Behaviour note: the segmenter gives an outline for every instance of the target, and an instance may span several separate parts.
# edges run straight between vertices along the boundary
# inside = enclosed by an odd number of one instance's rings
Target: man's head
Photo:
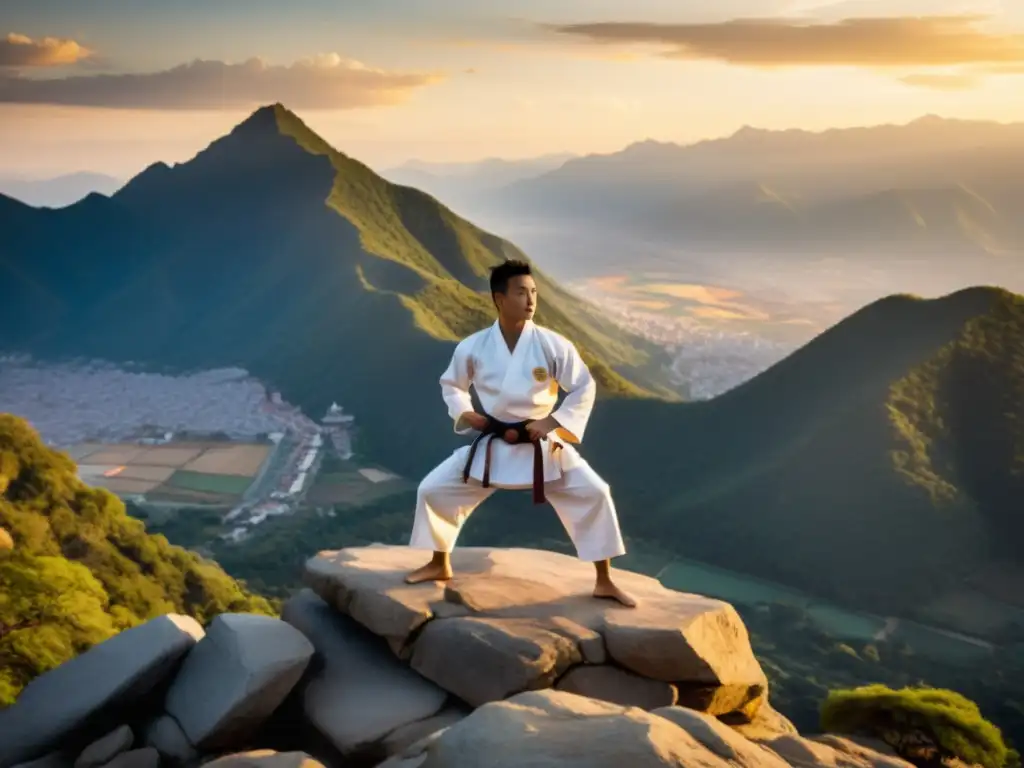
[[[508,260],[491,269],[490,284],[491,294],[500,318],[508,323],[520,323],[533,318],[537,303],[537,290],[529,263],[517,260]]]

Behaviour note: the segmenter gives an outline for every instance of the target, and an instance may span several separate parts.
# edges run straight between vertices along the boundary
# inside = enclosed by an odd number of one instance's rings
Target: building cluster
[[[219,369],[179,376],[126,370],[102,363],[44,364],[25,358],[0,358],[0,411],[13,413],[28,420],[49,445],[62,448],[84,442],[111,442],[130,439],[157,442],[171,432],[181,438],[187,434],[220,435],[232,440],[247,440],[288,427],[291,413],[262,407],[268,401],[264,386],[242,369]]]
[[[188,440],[272,441],[271,452],[238,505],[224,518],[236,526],[224,537],[237,540],[270,517],[292,513],[315,479],[326,450],[334,450],[344,461],[352,457],[351,428],[354,419],[334,403],[319,424],[240,368],[218,369],[178,376],[131,370],[96,361],[55,364],[41,363],[22,356],[0,356],[0,412],[9,412],[28,420],[48,445],[62,449],[88,442],[129,442],[152,445]]]
[[[747,331],[730,331],[690,318],[639,310],[629,302],[602,295],[600,300],[603,313],[619,326],[666,348],[674,358],[670,372],[674,383],[685,388],[689,398],[697,400],[715,397],[745,382],[793,352],[798,345],[771,340]]]

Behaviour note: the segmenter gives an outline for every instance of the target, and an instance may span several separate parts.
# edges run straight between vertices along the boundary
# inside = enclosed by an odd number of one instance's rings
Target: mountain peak
[[[254,111],[246,118],[232,129],[231,134],[239,133],[247,135],[269,132],[278,133],[279,118],[291,113],[279,102],[261,106]]]

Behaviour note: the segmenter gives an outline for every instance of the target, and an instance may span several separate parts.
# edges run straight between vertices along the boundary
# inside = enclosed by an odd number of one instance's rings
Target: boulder
[[[159,768],[160,764],[160,756],[156,749],[149,747],[121,752],[112,759],[104,768]]]
[[[634,706],[647,710],[671,706],[677,702],[678,694],[674,686],[665,682],[642,677],[608,665],[576,667],[558,681],[557,689],[626,706]]]
[[[773,708],[770,699],[763,702],[751,722],[728,723],[740,734],[753,741],[764,742],[785,735],[798,735],[798,731],[795,725],[786,717]]]
[[[712,753],[742,768],[789,768],[788,764],[773,751],[751,741],[714,717],[706,713],[680,706],[671,706],[657,709],[652,713],[671,721],[695,738]]]
[[[218,615],[208,626],[205,636],[188,655],[167,693],[165,709],[177,722],[193,746],[201,752],[214,752],[242,744],[282,702],[301,677],[314,651],[313,646],[302,633],[286,622],[267,616],[231,613]]]
[[[913,768],[912,764],[890,753],[884,753],[873,748],[866,743],[830,736],[829,743],[790,734],[763,743],[777,753],[794,768]]]
[[[43,756],[27,762],[17,764],[14,768],[68,768],[73,765],[75,758],[75,754],[70,754],[66,751],[61,750],[49,753]]]
[[[166,614],[124,631],[31,681],[13,705],[0,711],[0,768],[5,768],[46,754],[96,728],[102,734],[113,725],[129,718],[120,716],[132,711],[137,704],[165,682],[176,669],[183,656],[203,637],[203,629],[192,617],[175,614]]]
[[[222,756],[202,765],[207,766],[215,766],[215,768],[325,768],[322,764],[306,753],[297,751],[280,753],[269,749],[264,749]]]
[[[159,752],[162,764],[166,766],[175,766],[192,765],[199,758],[199,753],[189,740],[176,720],[168,714],[164,714],[147,723],[142,734],[142,740],[146,746],[151,746]]]
[[[616,572],[618,583],[640,600],[635,610],[592,597],[594,567],[568,555],[529,549],[458,548],[451,556],[456,578],[446,583],[405,584],[404,575],[422,563],[424,553],[404,546],[377,545],[321,552],[306,562],[304,580],[324,601],[383,639],[395,654],[421,674],[475,707],[523,692],[555,686],[564,674],[579,676],[573,669],[583,664],[604,662],[637,676],[662,683],[651,703],[658,706],[677,702],[719,715],[731,714],[746,722],[753,719],[767,692],[767,679],[752,652],[746,627],[733,607],[725,602],[667,589],[655,579],[626,571]],[[600,679],[607,684],[615,674],[602,671]]]
[[[678,767],[724,768],[728,766],[784,768],[782,760],[764,749],[764,763],[741,762],[738,757],[749,755],[746,749],[727,750],[709,737],[723,753],[736,755],[731,759],[715,752],[670,719],[633,707],[625,707],[560,691],[548,689],[519,694],[503,701],[486,704],[459,722],[383,764],[389,768],[416,766],[420,768],[516,768],[523,766],[557,766],[561,768],[651,768]],[[748,742],[750,755],[762,748]]]
[[[457,705],[448,707],[436,715],[398,728],[391,732],[383,741],[384,753],[389,756],[400,755],[416,743],[433,735],[460,721],[469,715],[472,710]]]
[[[338,613],[309,590],[303,590],[287,601],[282,610],[282,618],[304,634],[316,650],[315,664],[301,691],[303,709],[307,720],[343,755],[383,752],[382,740],[395,730],[437,715],[446,704],[448,693],[399,661],[384,641],[350,618]]]
[[[134,741],[134,735],[130,727],[126,725],[122,725],[89,745],[79,756],[74,763],[74,768],[98,768],[108,763],[119,754],[130,749]]]

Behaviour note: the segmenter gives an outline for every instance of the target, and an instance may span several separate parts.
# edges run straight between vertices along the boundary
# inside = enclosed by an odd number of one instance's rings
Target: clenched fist
[[[525,428],[532,440],[537,441],[547,436],[552,431],[560,426],[558,422],[551,416],[525,424]]]
[[[460,419],[463,423],[476,430],[481,431],[487,426],[487,419],[484,415],[470,411],[462,414]]]

